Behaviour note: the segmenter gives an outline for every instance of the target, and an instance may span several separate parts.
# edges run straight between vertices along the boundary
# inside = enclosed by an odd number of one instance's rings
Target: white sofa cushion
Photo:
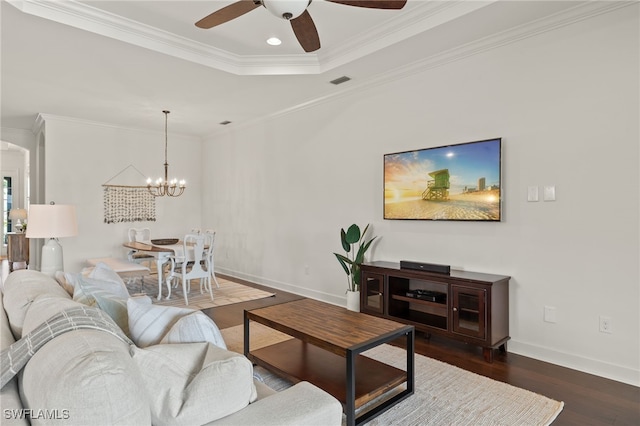
[[[80,306],[78,303],[70,299],[66,299],[47,294],[43,294],[36,297],[32,303],[23,323],[23,336],[25,336],[41,324],[62,311]]]
[[[135,362],[130,357],[127,345],[111,334],[102,331],[82,329],[66,333],[57,337],[43,346],[31,359],[25,367],[19,381],[22,398],[25,407],[36,410],[46,408],[59,410],[61,416],[68,416],[64,421],[64,425],[151,425],[151,419],[145,386]],[[31,424],[48,424],[47,419],[43,420]],[[61,420],[54,421],[49,423],[61,424]]]
[[[131,352],[134,360],[138,365],[149,394],[153,425],[179,425],[204,424],[226,416],[244,408],[256,398],[256,390],[253,381],[253,368],[251,362],[242,355],[221,349],[209,343],[191,343],[187,344],[172,344],[151,346],[143,349],[131,345]]]
[[[308,382],[298,382],[293,386],[252,403],[247,407],[235,413],[205,426],[234,426],[245,425],[278,426],[288,425],[303,426],[320,426],[341,425],[343,416],[341,403],[335,398],[326,392]]]
[[[37,271],[29,270],[20,270],[10,273],[4,284],[3,295],[3,304],[8,317],[10,326],[14,336],[17,340],[22,337],[22,329],[26,314],[31,304],[37,296],[46,294],[69,300],[70,296],[54,279]]]
[[[126,425],[139,424],[151,424],[148,399],[139,396],[147,394],[138,368],[129,353],[129,345],[105,331],[81,329],[68,332],[55,338],[47,343],[34,354],[23,370],[19,380],[20,391],[25,408],[36,410],[43,409],[58,409],[64,418],[64,423],[81,425],[112,424]],[[23,329],[24,333],[29,332],[44,321],[64,310],[82,305],[70,299],[67,293],[52,279],[50,284],[61,290],[64,297],[45,292],[35,297],[25,314]],[[40,274],[40,280],[44,280],[44,275]],[[34,420],[32,424],[40,423]]]
[[[15,377],[0,390],[0,411],[2,414],[2,425],[28,425],[29,423],[25,416],[15,415],[11,415],[14,413],[19,413],[23,406],[20,397],[18,387],[17,380]],[[15,340],[9,326],[9,322],[3,306],[0,313],[0,351],[7,348],[16,341]],[[0,306],[4,304],[0,303]]]

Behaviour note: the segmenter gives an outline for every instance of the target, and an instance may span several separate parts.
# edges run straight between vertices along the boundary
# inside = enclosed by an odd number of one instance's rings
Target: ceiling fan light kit
[[[312,52],[320,49],[320,39],[315,25],[307,9],[312,0],[240,0],[210,14],[195,23],[198,28],[209,29],[239,17],[251,11],[260,6],[264,6],[273,15],[286,20],[290,22],[295,35],[305,52]],[[402,9],[408,0],[325,0],[333,3],[364,8],[379,9],[391,9],[395,10]]]
[[[299,17],[307,8],[310,4],[312,0],[262,0],[263,6],[271,13],[275,16],[288,20],[290,20]]]

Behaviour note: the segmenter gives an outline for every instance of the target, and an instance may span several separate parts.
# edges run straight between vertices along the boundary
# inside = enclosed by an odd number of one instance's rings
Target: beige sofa
[[[0,392],[1,424],[35,424],[94,425],[195,424],[230,425],[339,425],[342,420],[342,406],[335,398],[307,382],[301,382],[281,392],[275,392],[254,378],[251,364],[245,357],[208,343],[154,344],[142,348],[105,331],[96,329],[76,329],[57,336],[46,343],[32,355],[25,367]],[[0,318],[0,344],[3,351],[23,336],[33,336],[31,332],[54,315],[82,305],[77,301],[54,279],[35,271],[21,270],[10,274],[4,285]]]

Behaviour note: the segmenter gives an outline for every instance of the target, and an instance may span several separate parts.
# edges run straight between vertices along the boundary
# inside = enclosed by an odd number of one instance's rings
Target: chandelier
[[[147,178],[147,190],[155,197],[167,196],[176,197],[182,195],[186,187],[186,183],[185,180],[179,180],[175,179],[169,180],[168,175],[167,148],[168,144],[167,127],[167,121],[169,112],[171,111],[166,110],[162,111],[165,115],[165,151],[164,174],[164,180],[159,178],[153,183],[151,178]]]

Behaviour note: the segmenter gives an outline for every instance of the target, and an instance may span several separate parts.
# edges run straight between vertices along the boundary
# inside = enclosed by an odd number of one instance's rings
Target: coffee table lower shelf
[[[310,382],[334,396],[345,405],[346,401],[347,378],[345,372],[346,359],[338,355],[297,339],[292,339],[249,352],[248,357],[251,361],[295,383],[302,381]],[[356,409],[406,382],[407,378],[406,372],[362,355],[358,355],[356,359],[355,402]]]

